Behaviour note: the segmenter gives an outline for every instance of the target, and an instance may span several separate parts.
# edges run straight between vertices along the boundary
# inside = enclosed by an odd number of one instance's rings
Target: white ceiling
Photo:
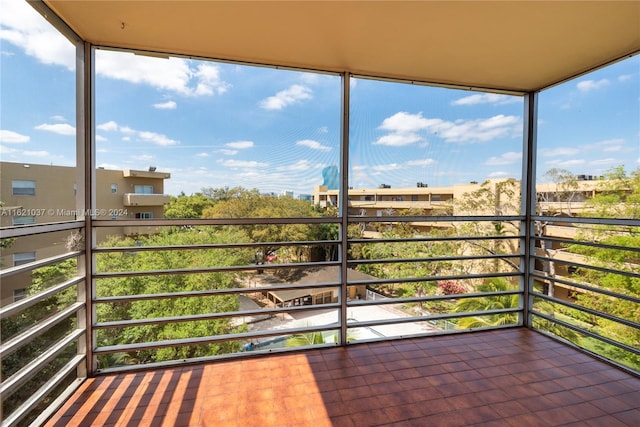
[[[538,90],[594,68],[640,51],[640,1],[278,1],[165,1],[43,0],[46,4],[86,41],[98,45],[237,61],[393,78],[477,88],[523,92]]]

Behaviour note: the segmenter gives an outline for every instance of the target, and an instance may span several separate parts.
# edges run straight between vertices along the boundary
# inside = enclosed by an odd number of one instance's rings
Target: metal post
[[[533,258],[535,246],[534,234],[535,230],[533,218],[536,206],[536,184],[535,180],[536,172],[537,123],[538,92],[533,92],[525,95],[524,116],[523,166],[522,176],[523,180],[521,192],[521,210],[524,216],[521,233],[524,238],[524,243],[521,248],[522,260],[520,270],[523,275],[521,286],[523,293],[523,313],[522,324],[526,327],[532,327],[532,320],[531,311],[533,303],[533,298],[530,294],[533,288],[533,278],[531,274],[535,266]]]
[[[348,232],[348,188],[349,144],[349,124],[350,102],[350,73],[344,72],[342,78],[341,121],[341,135],[340,182],[340,197],[338,214],[341,220],[339,255],[341,263],[340,266],[340,300],[341,304],[340,311],[340,341],[341,345],[347,345],[347,298],[348,294],[347,281],[348,242],[347,238]]]

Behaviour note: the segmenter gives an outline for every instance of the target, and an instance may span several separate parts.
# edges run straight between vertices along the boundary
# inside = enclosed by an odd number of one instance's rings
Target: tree
[[[251,191],[245,191],[232,198],[220,201],[203,212],[203,218],[304,218],[321,216],[320,212],[309,202],[288,197],[277,198],[261,195]],[[279,258],[289,258],[295,261],[301,261],[305,255],[304,249],[299,246],[289,247],[283,247],[277,242],[305,241],[313,238],[323,240],[334,238],[337,232],[336,228],[313,224],[262,224],[258,225],[229,226],[241,229],[247,234],[250,242],[273,242],[273,245],[261,247],[262,258],[272,254],[277,250],[281,251]]]
[[[205,197],[202,193],[197,193],[190,196],[183,195],[176,197],[172,196],[169,204],[164,207],[164,217],[170,219],[201,218],[204,210],[214,205],[215,203],[212,199]]]
[[[198,229],[152,235],[135,240],[128,238],[113,238],[104,244],[109,246],[130,247],[133,251],[101,254],[97,260],[98,271],[147,271],[212,266],[227,266],[249,264],[252,259],[253,253],[246,249],[229,248],[171,251],[135,251],[136,246],[194,245],[237,242],[246,239],[241,231],[218,230],[204,227]],[[239,309],[239,301],[236,294],[131,301],[126,303],[98,304],[97,313],[100,322],[130,319],[148,319],[235,311]],[[230,272],[138,276],[102,279],[97,282],[96,289],[99,296],[153,294],[224,289],[235,286],[235,275]],[[106,328],[98,331],[99,346],[160,341],[180,338],[230,334],[246,330],[245,326],[236,326],[229,317],[212,320],[184,321],[164,323],[160,322],[141,326],[119,328]],[[126,357],[99,357],[103,368],[116,361],[136,361],[140,363],[191,358],[239,351],[239,342],[226,342],[180,347],[173,347],[129,353]]]

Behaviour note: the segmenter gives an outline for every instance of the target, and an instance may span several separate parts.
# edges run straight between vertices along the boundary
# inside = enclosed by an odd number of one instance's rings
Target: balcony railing
[[[123,197],[123,206],[162,206],[168,204],[170,201],[170,196],[163,194],[152,194],[130,193],[125,193]]]
[[[525,325],[570,343],[632,372],[640,370],[640,326],[635,315],[640,299],[610,284],[619,281],[638,281],[640,277],[636,264],[640,248],[600,242],[584,230],[604,229],[603,233],[631,233],[639,221],[551,219],[577,229],[575,239],[535,235],[532,246],[559,244],[565,253],[576,252],[580,258],[548,256],[538,247],[527,251],[523,217],[433,217],[428,222],[448,224],[449,232],[422,232],[405,237],[388,237],[392,227],[408,227],[426,218],[406,217],[351,217],[346,222],[351,229],[377,228],[379,238],[367,238],[341,231],[342,217],[179,220],[148,220],[158,234],[144,238],[106,240],[87,250],[92,262],[84,262],[84,250],[3,270],[1,279],[71,260],[78,266],[78,274],[63,278],[43,289],[33,289],[27,298],[2,308],[3,343],[0,354],[3,359],[2,393],[4,422],[10,426],[47,412],[39,401],[54,408],[89,374],[169,366],[242,356],[400,338],[468,332]],[[280,228],[294,225],[329,230],[324,238],[283,241],[238,239],[245,227]],[[6,235],[57,231],[71,225],[81,231],[82,223],[67,223],[54,226],[6,229]],[[561,299],[548,290],[556,282],[584,292],[572,300]],[[599,261],[599,250],[623,251],[628,254],[624,262]],[[96,230],[135,225],[136,221],[93,220]],[[560,264],[573,267],[571,276],[552,274]],[[510,234],[496,223],[517,225]],[[85,264],[95,266],[86,278],[81,272]],[[28,319],[26,324],[5,335],[12,325]],[[529,269],[535,261],[544,266],[541,270]],[[90,330],[89,346],[85,338],[88,323]]]

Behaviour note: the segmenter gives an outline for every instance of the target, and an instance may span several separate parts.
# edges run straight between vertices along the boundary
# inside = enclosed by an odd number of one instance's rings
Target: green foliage
[[[230,198],[221,200],[214,206],[206,209],[203,213],[203,218],[305,218],[322,216],[320,212],[309,202],[286,197],[277,198],[261,195],[255,191],[243,191]],[[259,225],[248,225],[239,227],[244,231],[251,242],[278,242],[335,239],[337,235],[337,226],[328,224],[263,224]],[[282,248],[279,254],[279,258],[288,258],[294,261],[301,261],[305,254],[300,247]],[[276,244],[262,248],[264,258],[275,252],[280,246]],[[326,256],[331,257],[336,257],[335,250]]]
[[[136,241],[129,239],[113,239],[105,243],[109,246],[128,246],[133,248],[131,253],[110,253],[98,258],[98,271],[150,271],[176,269],[200,268],[204,266],[228,266],[248,264],[253,258],[253,251],[229,248],[205,250],[156,251],[134,251],[137,246],[195,245],[237,242],[247,238],[241,231],[219,230],[204,227],[200,229],[167,232],[142,238]],[[177,298],[163,298],[112,304],[97,304],[98,321],[111,321],[129,319],[149,319],[237,311],[239,307],[239,300],[234,294]],[[102,279],[97,282],[98,295],[132,295],[169,293],[229,288],[235,285],[233,273],[216,272],[211,273],[177,274],[153,274],[142,276]],[[114,328],[101,330],[98,335],[99,345],[104,346],[228,334],[245,331],[245,327],[234,325],[229,318],[212,320],[178,321],[152,324],[118,329]],[[239,343],[230,342],[148,350],[125,355],[101,356],[101,366],[106,367],[113,363],[142,363],[190,358],[239,351]]]
[[[467,312],[479,312],[493,310],[516,308],[520,308],[520,295],[516,294],[492,296],[477,298],[468,298],[459,300],[454,311],[458,313]],[[466,317],[458,320],[457,329],[463,329],[496,326],[514,324],[518,322],[518,314],[514,312],[508,313],[493,314],[481,316]],[[514,287],[506,280],[500,277],[493,278],[485,279],[483,283],[477,287],[477,293],[506,291]]]
[[[164,207],[164,217],[171,219],[201,218],[204,210],[214,205],[214,201],[197,192],[196,194],[190,196],[182,195],[176,197],[172,196],[169,204]]]

